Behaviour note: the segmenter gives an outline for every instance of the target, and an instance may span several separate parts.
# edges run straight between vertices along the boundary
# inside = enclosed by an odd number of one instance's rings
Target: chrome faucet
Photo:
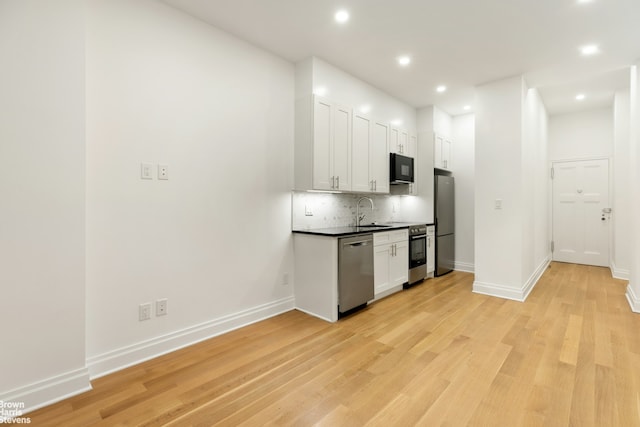
[[[360,215],[360,202],[363,200],[367,200],[370,202],[371,208],[372,213],[374,208],[373,200],[369,197],[364,196],[360,198],[357,203],[356,212],[356,227],[360,227],[361,220],[365,218],[364,214]]]

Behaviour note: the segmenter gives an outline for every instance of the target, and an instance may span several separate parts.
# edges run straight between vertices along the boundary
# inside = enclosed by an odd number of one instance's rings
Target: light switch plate
[[[150,180],[153,179],[153,165],[150,163],[141,163],[141,179],[146,179]]]
[[[495,199],[495,209],[498,210],[502,209],[502,199]]]

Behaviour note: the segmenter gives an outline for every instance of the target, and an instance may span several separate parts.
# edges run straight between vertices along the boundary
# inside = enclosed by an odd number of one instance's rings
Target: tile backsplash
[[[355,225],[356,205],[362,194],[344,194],[301,192],[292,192],[292,229],[314,229],[347,226]],[[370,195],[374,205],[373,213],[369,201],[363,200],[360,205],[360,210],[365,216],[363,223],[399,221],[400,215],[400,196],[378,195]]]

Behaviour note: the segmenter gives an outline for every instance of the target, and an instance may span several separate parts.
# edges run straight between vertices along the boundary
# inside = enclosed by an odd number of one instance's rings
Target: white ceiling
[[[538,87],[550,115],[612,105],[614,90],[628,87],[629,78],[628,67],[640,59],[640,0],[595,0],[581,3],[576,0],[162,0],[168,4],[293,62],[316,56],[373,85],[417,108],[434,104],[453,115],[462,114],[464,105],[473,105],[475,85],[523,74],[530,87]],[[603,52],[591,57],[580,56],[579,47],[587,44],[598,44]],[[333,14],[340,8],[348,9],[352,18],[342,26],[334,21]],[[404,53],[412,56],[411,66],[404,68],[397,66],[396,58]],[[435,86],[445,84],[449,89],[443,94],[436,93]],[[583,102],[577,102],[574,97],[579,91],[587,96]]]

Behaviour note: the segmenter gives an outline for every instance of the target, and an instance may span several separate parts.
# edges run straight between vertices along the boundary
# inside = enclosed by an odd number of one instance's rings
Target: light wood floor
[[[625,282],[611,279],[609,269],[553,263],[524,304],[471,293],[473,275],[457,272],[435,279],[372,304],[361,312],[333,324],[293,311],[94,381],[94,390],[32,413],[32,425],[81,426],[143,425],[147,426],[272,425],[376,426],[449,425],[500,426],[636,426],[640,425],[640,315],[631,313],[625,297]]]

